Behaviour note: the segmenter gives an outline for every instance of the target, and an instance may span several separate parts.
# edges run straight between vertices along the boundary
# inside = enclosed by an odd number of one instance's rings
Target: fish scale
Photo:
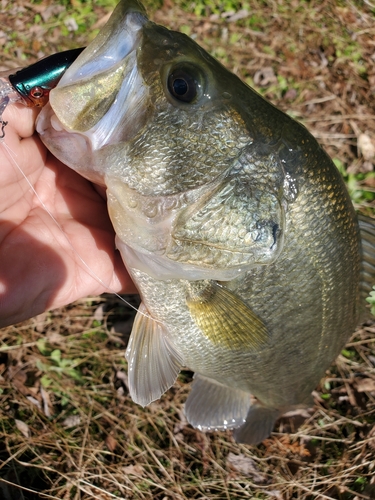
[[[222,66],[190,38],[152,23],[137,0],[122,0],[99,35],[73,63],[51,95],[50,103],[38,117],[37,129],[45,145],[65,163],[89,179],[107,186],[108,209],[116,234],[116,244],[142,298],[126,354],[129,367],[129,391],[133,400],[144,406],[159,398],[174,382],[183,366],[195,371],[192,387],[184,409],[189,423],[202,430],[234,429],[235,440],[257,445],[270,434],[278,417],[287,411],[312,404],[311,393],[354,330],[361,307],[359,296],[370,289],[375,277],[375,230],[373,222],[361,218],[359,223],[339,171],[305,127],[277,109]],[[106,107],[99,100],[100,89],[92,93],[83,92],[112,71],[114,76],[105,92]],[[65,103],[70,91],[79,97],[81,111],[66,113]],[[121,52],[115,50],[122,30],[127,35]],[[122,80],[111,70],[122,67]],[[92,124],[91,130],[84,130],[83,122]]]

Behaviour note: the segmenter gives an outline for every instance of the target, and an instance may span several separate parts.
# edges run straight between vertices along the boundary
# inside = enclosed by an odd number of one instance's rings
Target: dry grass
[[[160,401],[143,410],[129,399],[126,383],[126,365],[123,355],[126,334],[120,332],[126,324],[116,324],[126,313],[121,305],[109,297],[104,300],[93,299],[4,330],[0,348],[1,390],[0,432],[1,478],[4,498],[39,498],[30,494],[30,490],[43,490],[42,498],[77,499],[81,498],[198,499],[295,498],[371,498],[371,483],[374,472],[375,432],[375,356],[373,326],[358,330],[315,394],[316,408],[308,412],[300,412],[280,420],[272,436],[256,448],[236,444],[229,433],[204,434],[191,428],[183,418],[183,403],[189,390],[190,373],[183,373],[174,387]],[[17,493],[10,484],[22,485],[24,497]]]
[[[124,352],[134,314],[115,298],[108,296],[88,299],[0,331],[0,499],[9,500],[42,498],[69,499],[239,499],[375,499],[375,328],[369,325],[359,329],[316,390],[314,409],[281,418],[271,437],[256,447],[235,444],[230,433],[202,433],[191,428],[184,419],[183,403],[188,393],[191,373],[183,371],[174,387],[159,401],[144,409],[132,403],[128,395]],[[326,147],[349,181],[349,188],[357,206],[369,210],[374,204],[373,160],[365,158],[358,142],[361,132],[374,141],[375,135],[374,10],[368,2],[298,1],[252,1],[250,15],[236,22],[221,17],[209,7],[198,17],[165,0],[163,9],[156,11],[154,17],[159,23],[193,34],[202,45],[279,106],[306,124]],[[83,44],[92,33],[65,33],[61,26],[73,14],[79,21],[84,4],[72,0],[67,12],[58,12],[37,25],[34,17],[40,14],[40,5],[19,0],[2,2],[0,40],[4,49],[2,66],[19,66],[46,53]],[[90,22],[100,25],[106,11],[97,5]]]

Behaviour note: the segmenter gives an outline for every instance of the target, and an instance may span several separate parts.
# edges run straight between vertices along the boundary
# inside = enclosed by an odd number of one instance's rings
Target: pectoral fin
[[[248,393],[225,386],[211,379],[196,374],[193,382],[191,391],[185,405],[185,412],[188,422],[193,426],[202,430],[219,430],[232,429],[238,427],[244,423],[250,404],[250,396]]]
[[[143,406],[145,406],[157,399],[168,389],[173,385],[183,364],[183,360],[181,356],[168,338],[167,331],[164,325],[153,319],[149,314],[145,306],[141,304],[135,319],[128,347],[126,353],[126,357],[128,361],[128,369],[129,391],[133,401]]]
[[[187,302],[191,315],[198,326],[206,337],[215,344],[221,344],[223,347],[234,350],[239,349],[250,349],[255,350],[259,349],[267,342],[269,335],[266,327],[259,317],[257,317],[245,303],[231,291],[213,281],[188,282]]]

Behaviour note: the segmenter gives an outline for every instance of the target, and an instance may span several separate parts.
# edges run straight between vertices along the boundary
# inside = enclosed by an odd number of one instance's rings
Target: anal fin
[[[280,414],[279,410],[265,407],[257,403],[251,405],[244,424],[234,431],[234,439],[238,442],[252,445],[256,445],[260,443],[265,439],[270,436],[276,421],[279,418]]]
[[[204,431],[213,430],[223,430],[236,428],[243,424],[249,409],[250,403],[250,394],[240,390],[225,386],[211,379],[195,374],[191,392],[185,404],[185,413],[188,421],[192,426]]]
[[[128,361],[128,371],[129,391],[133,401],[143,406],[147,405],[158,398],[173,385],[183,364],[183,359],[171,342],[168,338],[168,333],[164,325],[158,322],[151,317],[143,303],[141,303],[134,322],[128,347],[126,351],[126,357]]]

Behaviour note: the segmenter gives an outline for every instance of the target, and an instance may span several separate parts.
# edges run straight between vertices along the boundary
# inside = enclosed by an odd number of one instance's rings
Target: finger
[[[8,125],[6,126],[4,131],[6,137],[7,131],[7,127],[13,127],[18,136],[22,138],[26,138],[32,136],[35,130],[35,124],[36,118],[39,113],[41,108],[30,108],[20,104],[11,104],[7,106],[3,115],[3,120],[8,122]]]
[[[24,215],[21,209],[23,205],[29,203],[33,196],[29,185],[35,185],[44,167],[46,156],[46,150],[37,137],[35,136],[24,139],[19,138],[11,128],[10,131],[5,137],[3,144],[0,143],[0,212],[2,218],[6,217],[9,220],[18,220],[17,212],[22,212],[21,217]],[[17,204],[22,200],[22,206]],[[28,208],[24,206],[24,211]]]

